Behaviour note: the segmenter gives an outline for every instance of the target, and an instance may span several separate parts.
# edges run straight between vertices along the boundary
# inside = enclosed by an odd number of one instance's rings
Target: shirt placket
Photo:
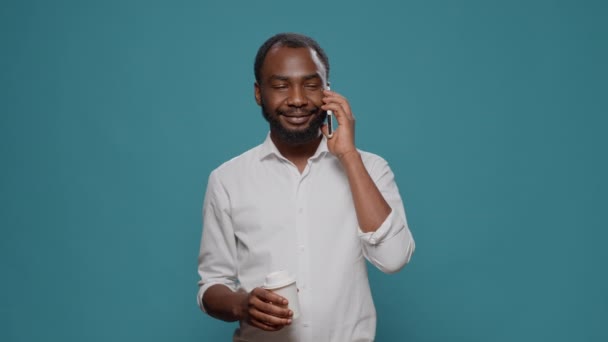
[[[307,224],[307,214],[308,209],[307,202],[309,195],[310,173],[311,161],[309,161],[305,169],[299,176],[295,193],[295,214],[298,264],[299,276],[297,283],[300,300],[305,312],[310,312],[309,305],[312,301],[310,286],[310,257],[311,249],[309,244]],[[304,330],[305,341],[311,341],[312,333],[311,321],[309,315],[303,315],[301,325]]]

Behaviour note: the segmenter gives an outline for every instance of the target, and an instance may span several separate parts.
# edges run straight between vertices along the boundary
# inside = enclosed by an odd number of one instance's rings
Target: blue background
[[[349,97],[357,120],[357,145],[386,157],[395,172],[418,248],[411,262],[402,272],[391,276],[369,269],[378,315],[377,341],[608,341],[607,207],[608,7],[604,1],[398,1],[391,2],[183,1],[57,1],[2,1],[0,9],[0,83],[1,223],[0,341],[228,341],[235,326],[202,315],[195,303],[201,206],[208,175],[217,165],[261,142],[268,129],[253,98],[253,58],[261,42],[278,31],[298,31],[315,37],[330,55],[332,88]]]

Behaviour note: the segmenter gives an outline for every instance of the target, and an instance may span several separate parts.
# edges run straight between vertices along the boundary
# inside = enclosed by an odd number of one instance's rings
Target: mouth
[[[295,110],[297,111],[292,111],[280,113],[284,120],[290,124],[295,125],[301,125],[308,122],[313,115],[318,111],[314,110]]]
[[[306,114],[304,115],[284,115],[285,120],[291,124],[298,125],[302,124],[308,121],[312,115],[313,114]]]

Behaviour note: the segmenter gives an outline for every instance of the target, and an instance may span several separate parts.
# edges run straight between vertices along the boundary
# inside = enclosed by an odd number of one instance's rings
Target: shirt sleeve
[[[376,231],[364,233],[359,228],[359,236],[362,242],[363,249],[363,253],[367,260],[383,272],[388,273],[395,273],[404,267],[410,260],[415,248],[415,243],[407,223],[405,212],[402,200],[392,172],[387,162],[378,156],[379,159],[368,170],[377,187],[391,208],[391,212]]]
[[[236,266],[236,243],[230,215],[230,203],[229,198],[217,175],[217,170],[210,175],[203,205],[203,228],[198,261],[198,273],[200,277],[198,284],[197,302],[202,311],[206,312],[202,300],[205,290],[214,285],[219,284],[229,287],[233,292],[238,289]]]

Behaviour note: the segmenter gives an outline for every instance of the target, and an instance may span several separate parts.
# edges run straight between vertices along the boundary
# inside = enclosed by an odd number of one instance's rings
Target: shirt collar
[[[276,157],[281,159],[285,159],[279,151],[270,136],[270,133],[268,133],[265,140],[261,146],[260,155],[260,161],[272,155],[276,156]],[[310,159],[312,160],[317,159],[323,156],[329,152],[327,145],[327,139],[324,135],[316,151]]]

